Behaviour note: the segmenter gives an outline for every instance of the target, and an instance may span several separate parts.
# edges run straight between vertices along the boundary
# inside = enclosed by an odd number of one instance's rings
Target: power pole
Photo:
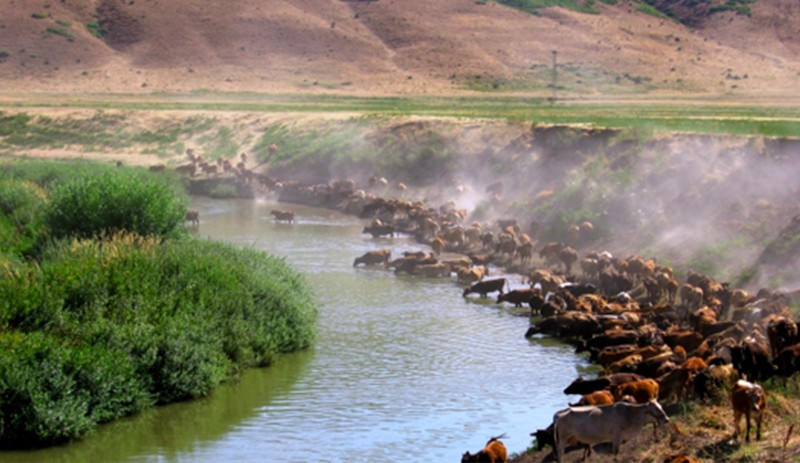
[[[550,101],[553,105],[556,101],[557,83],[557,50],[552,50],[553,61],[552,76],[552,81],[551,85],[552,91],[552,95]]]

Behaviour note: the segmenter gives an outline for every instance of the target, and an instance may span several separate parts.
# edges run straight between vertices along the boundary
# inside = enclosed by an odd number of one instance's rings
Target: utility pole
[[[550,99],[551,104],[554,104],[556,102],[557,82],[557,50],[552,50],[553,61],[552,76],[552,81],[551,85],[552,91],[552,95]]]

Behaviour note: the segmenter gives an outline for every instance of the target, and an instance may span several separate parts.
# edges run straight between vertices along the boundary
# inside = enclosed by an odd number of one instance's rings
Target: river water
[[[283,257],[308,278],[319,306],[318,338],[313,349],[285,356],[268,368],[249,370],[239,381],[224,385],[204,399],[161,407],[101,427],[85,439],[60,447],[31,452],[0,452],[0,461],[27,462],[407,462],[459,462],[463,451],[478,451],[490,436],[507,433],[503,440],[511,453],[522,451],[531,444],[530,432],[548,425],[555,411],[564,407],[568,399],[561,391],[588,363],[566,346],[547,340],[525,340],[528,318],[513,315],[487,300],[463,299],[460,288],[451,280],[399,276],[381,269],[352,268],[353,258],[369,250],[391,247],[394,253],[423,248],[407,238],[375,239],[361,233],[363,221],[331,211],[286,204],[276,206],[297,212],[298,224],[275,224],[268,212],[277,205],[261,201],[222,201],[196,198],[193,207],[200,211],[199,236],[264,250]]]

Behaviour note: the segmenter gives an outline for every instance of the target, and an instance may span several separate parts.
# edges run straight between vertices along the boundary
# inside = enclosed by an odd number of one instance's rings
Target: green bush
[[[84,176],[102,176],[111,175],[120,170],[114,166],[88,162],[65,162],[43,161],[24,161],[3,165],[0,169],[0,178],[28,181],[48,191],[59,185]],[[9,135],[27,123],[25,118],[10,116],[4,119],[0,113],[0,136]],[[131,169],[122,169],[122,170],[130,173]]]
[[[0,448],[41,446],[66,441],[84,434],[103,422],[127,415],[150,405],[205,396],[217,385],[250,366],[268,365],[277,355],[309,346],[313,339],[316,311],[304,279],[282,261],[257,251],[193,239],[180,232],[185,210],[184,201],[166,182],[164,175],[153,176],[146,171],[81,163],[24,162],[0,167]]]
[[[596,14],[599,12],[594,5],[594,0],[581,1],[577,0],[496,0],[498,3],[533,14],[538,14],[538,9],[543,8],[557,6],[584,13]]]
[[[66,28],[61,26],[59,27],[48,27],[44,32],[45,38],[50,36],[55,35],[61,36],[65,38],[70,42],[74,41],[74,37],[72,33]]]
[[[46,192],[31,182],[19,180],[0,180],[0,246],[4,250],[16,255],[27,255],[33,252],[41,242],[44,236],[44,230],[42,217],[46,198]]]
[[[100,24],[100,21],[95,20],[84,23],[87,29],[95,38],[101,39],[107,35],[108,31],[106,27]]]
[[[252,250],[189,238],[170,240],[121,233],[103,240],[60,240],[43,251],[40,265],[8,262],[0,266],[0,437],[0,446],[49,444],[81,436],[101,422],[129,414],[151,403],[164,403],[203,396],[221,382],[247,367],[267,365],[279,354],[308,347],[313,340],[316,310],[304,279],[280,260]]]
[[[171,235],[181,230],[186,211],[185,202],[163,183],[156,180],[146,174],[111,170],[101,177],[95,176],[85,176],[65,183],[54,190],[45,214],[45,222],[54,237],[74,236],[79,237],[88,237],[124,230],[143,235]]]
[[[147,392],[137,380],[128,358],[101,346],[69,345],[49,334],[37,333],[3,332],[0,337],[0,399],[0,442],[5,448],[57,443],[86,433],[99,423],[135,412],[149,404]]]

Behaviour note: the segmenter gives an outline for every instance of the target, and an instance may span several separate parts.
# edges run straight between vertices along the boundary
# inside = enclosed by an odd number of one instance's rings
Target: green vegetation
[[[313,339],[316,313],[306,282],[282,261],[259,252],[191,238],[180,232],[176,216],[186,210],[182,200],[149,173],[87,164],[23,162],[0,167],[0,328],[0,412],[0,447],[34,447],[62,442],[84,435],[101,423],[136,412],[151,405],[204,396],[219,383],[237,375],[244,368],[271,364],[276,355],[307,347]],[[84,227],[71,214],[80,214],[92,226]],[[37,245],[24,246],[31,238]]]
[[[10,53],[8,51],[4,50],[0,50],[0,62],[2,62],[8,58],[10,57]]]
[[[665,19],[670,19],[671,17],[670,15],[666,14],[660,10],[653,6],[647,3],[641,3],[636,7],[637,11],[654,16],[658,18]]]
[[[43,99],[0,103],[4,107],[65,107],[136,111],[178,110],[183,111],[233,111],[275,113],[296,112],[359,113],[363,115],[384,117],[413,115],[426,116],[503,119],[514,121],[565,125],[576,124],[600,128],[613,128],[643,130],[654,133],[719,133],[776,137],[795,137],[800,131],[800,107],[749,104],[744,100],[733,106],[712,98],[695,100],[690,104],[680,100],[641,104],[635,101],[614,103],[596,102],[582,103],[567,99],[555,105],[547,103],[544,98],[494,95],[490,97],[458,97],[376,98],[320,95],[206,94],[199,92],[191,95],[158,94],[133,98],[121,95],[110,98],[103,95],[62,98],[55,94],[51,100]],[[99,112],[87,119],[34,117],[27,115],[0,115],[0,149],[16,148],[80,146],[87,150],[130,147],[134,133],[123,115]],[[172,151],[173,146],[190,136],[212,129],[219,121],[208,117],[189,117],[177,124],[166,124],[157,132],[173,141],[164,146]],[[7,135],[9,130],[20,131],[12,136]]]
[[[60,20],[56,20],[56,24],[57,24],[63,27],[67,28],[71,27],[72,22],[68,20],[58,19]]]
[[[388,131],[371,134],[371,143],[365,143],[366,137],[370,134],[372,127],[367,119],[352,119],[329,127],[321,126],[314,129],[302,128],[280,124],[273,124],[265,128],[262,134],[250,151],[260,160],[267,160],[272,165],[288,169],[299,168],[320,178],[330,178],[335,169],[354,165],[386,175],[401,175],[401,179],[411,184],[425,185],[440,177],[449,175],[456,165],[452,160],[455,154],[455,147],[445,141],[442,135],[431,130],[411,137],[404,137]],[[275,142],[280,148],[275,157],[270,157],[268,146]]]
[[[740,15],[750,16],[752,12],[750,5],[756,2],[756,0],[726,0],[724,4],[714,6],[710,9],[710,13],[714,13],[724,11],[733,11]]]
[[[136,145],[144,152],[171,153],[182,150],[183,142],[193,135],[210,129],[215,122],[211,119],[199,117],[189,117],[176,122],[167,122],[156,130],[131,127],[125,116],[98,112],[91,117],[78,119],[72,118],[59,119],[43,116],[34,117],[26,114],[6,115],[0,111],[0,148],[54,148],[75,147],[88,151],[113,151]]]
[[[542,8],[557,6],[576,11],[586,13],[595,14],[599,13],[595,6],[595,0],[587,0],[583,1],[579,0],[496,0],[498,3],[533,14],[538,14],[538,10]]]
[[[86,23],[85,22],[85,26],[90,33],[95,37],[99,39],[103,39],[108,33],[108,29],[97,20],[93,20]]]
[[[60,186],[53,191],[45,215],[45,222],[54,237],[77,237],[88,238],[103,233],[111,234],[124,230],[144,236],[149,235],[167,236],[175,233],[183,222],[186,211],[186,207],[183,201],[173,194],[168,186],[151,178],[143,173],[137,175],[117,169],[105,173],[102,178],[94,176],[78,178]]]
[[[61,36],[65,38],[70,42],[74,42],[74,37],[71,31],[64,27],[48,27],[44,32],[44,37],[49,37],[55,35]]]
[[[236,156],[239,150],[239,145],[234,138],[233,131],[227,127],[219,127],[215,132],[206,134],[199,138],[198,142],[205,147],[205,155],[208,159],[227,158],[231,158]]]
[[[48,13],[40,12],[36,12],[32,14],[31,17],[35,19],[45,19],[50,17],[50,14]]]

